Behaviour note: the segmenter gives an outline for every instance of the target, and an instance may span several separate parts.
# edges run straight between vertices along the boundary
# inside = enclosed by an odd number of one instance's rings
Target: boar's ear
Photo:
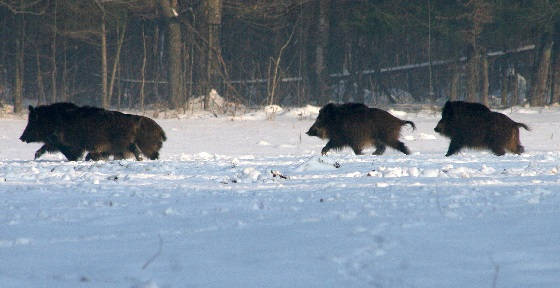
[[[29,112],[32,112],[34,109],[35,108],[31,105],[29,105],[28,108]]]
[[[333,103],[329,103],[325,105],[321,110],[325,111],[323,112],[325,113],[329,113],[334,110],[335,106],[335,104]]]
[[[444,106],[442,110],[442,118],[449,118],[451,117],[453,113],[452,112],[452,105],[450,101],[447,101]]]

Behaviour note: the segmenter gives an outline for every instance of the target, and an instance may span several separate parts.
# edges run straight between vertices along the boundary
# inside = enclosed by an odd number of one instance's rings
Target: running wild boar
[[[435,133],[436,132],[451,139],[448,150],[445,156],[450,156],[458,152],[463,148],[487,149],[491,150],[494,154],[499,156],[503,155],[508,151],[513,153],[520,154],[524,152],[524,147],[520,145],[519,134],[519,127],[529,130],[528,126],[522,123],[515,122],[505,115],[497,112],[493,112],[482,104],[459,101],[448,101],[443,108],[442,113],[442,118],[434,129]]]
[[[321,152],[323,156],[331,149],[339,150],[347,146],[351,147],[356,155],[362,154],[362,150],[367,147],[375,146],[374,155],[380,155],[384,153],[387,145],[405,154],[410,154],[409,150],[404,143],[399,141],[401,126],[406,124],[410,124],[414,131],[415,127],[414,122],[402,120],[381,109],[374,108],[370,108],[363,104],[358,103],[335,104],[331,103],[321,108],[318,116],[315,122],[305,134],[329,140]]]

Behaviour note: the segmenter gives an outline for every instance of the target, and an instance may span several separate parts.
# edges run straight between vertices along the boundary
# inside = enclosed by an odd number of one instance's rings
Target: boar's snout
[[[305,133],[309,136],[315,136],[319,135],[317,133],[317,129],[313,126]]]
[[[439,133],[443,133],[443,127],[444,125],[442,121],[440,120],[437,125],[434,129],[435,132]]]
[[[19,138],[22,142],[29,143],[30,141],[27,131],[27,129]]]

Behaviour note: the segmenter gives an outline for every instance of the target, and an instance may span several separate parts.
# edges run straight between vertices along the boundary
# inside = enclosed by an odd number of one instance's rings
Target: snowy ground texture
[[[527,123],[533,130],[520,132],[526,154],[497,157],[483,151],[467,151],[448,158],[444,157],[449,142],[432,131],[440,117],[437,112],[410,113],[391,111],[395,116],[416,122],[417,130],[403,129],[402,138],[414,154],[407,156],[389,149],[383,156],[354,156],[350,149],[319,157],[324,142],[304,134],[314,120],[318,109],[308,108],[279,112],[274,119],[264,111],[236,117],[186,117],[182,119],[157,119],[169,135],[158,161],[67,162],[57,153],[33,162],[33,154],[40,144],[24,144],[18,140],[27,120],[12,118],[0,121],[0,287],[413,287],[560,287],[560,108],[503,110],[514,120]]]

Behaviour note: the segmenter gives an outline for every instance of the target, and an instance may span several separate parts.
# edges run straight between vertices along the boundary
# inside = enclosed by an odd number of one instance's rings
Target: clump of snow
[[[228,101],[218,94],[218,93],[215,89],[211,89],[208,95],[208,102],[209,106],[207,110],[217,115],[225,114],[229,113],[236,114],[241,112],[245,110],[244,106],[238,103]],[[204,107],[204,103],[206,96],[202,96],[190,98],[187,102],[185,106],[188,113],[192,114],[194,113],[199,114],[205,111]]]
[[[420,175],[424,177],[431,177],[429,178],[438,177],[440,173],[440,171],[438,169],[424,169]]]
[[[290,109],[286,112],[283,114],[291,118],[296,118],[300,120],[313,119],[317,116],[321,107],[314,106],[310,105],[306,105],[305,107],[293,108]]]
[[[393,109],[389,109],[388,112],[394,116],[399,117],[397,118],[402,118],[406,116],[407,116],[408,113],[404,111],[395,110]]]
[[[253,182],[258,181],[261,175],[261,173],[253,167],[243,168],[242,174],[246,180],[247,179],[248,179]]]
[[[273,145],[271,143],[264,140],[260,140],[258,143],[257,141],[257,145],[264,146],[269,146]]]
[[[434,134],[420,133],[419,135],[419,139],[424,140],[436,140],[437,138]]]
[[[275,113],[278,114],[283,112],[284,110],[283,108],[277,105],[269,105],[264,107],[264,111],[269,114]]]

